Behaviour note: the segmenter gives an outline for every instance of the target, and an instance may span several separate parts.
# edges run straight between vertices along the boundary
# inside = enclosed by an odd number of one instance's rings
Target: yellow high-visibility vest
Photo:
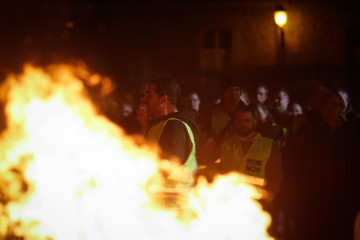
[[[223,130],[228,124],[232,120],[230,115],[220,107],[217,107],[212,110],[211,121],[211,131],[210,133],[211,137],[217,137],[221,134]],[[226,136],[230,134],[235,133],[235,128],[232,123],[232,125],[225,131],[227,132],[223,135]]]
[[[265,179],[265,169],[266,165],[271,153],[273,143],[273,139],[262,137],[254,141],[251,145],[247,153],[245,155],[242,149],[240,140],[237,134],[234,134],[225,138],[221,146],[221,151],[220,156],[221,160],[224,170],[231,171],[231,170],[238,171],[244,174],[260,178]]]
[[[169,118],[158,123],[150,128],[146,136],[146,140],[158,143],[160,139],[163,130],[168,121],[175,120],[181,122],[186,128],[190,138],[192,144],[192,148],[190,153],[187,159],[184,164],[180,167],[172,171],[168,176],[166,185],[169,187],[189,187],[194,185],[195,179],[195,174],[197,170],[197,165],[195,147],[195,141],[193,133],[191,129],[188,124],[176,118]]]

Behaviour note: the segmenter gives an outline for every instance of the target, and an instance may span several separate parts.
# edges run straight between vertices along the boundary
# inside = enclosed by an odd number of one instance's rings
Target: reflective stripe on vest
[[[244,155],[239,138],[236,134],[234,134],[226,138],[222,144],[221,149],[221,159],[225,170],[236,170],[244,174],[261,178],[265,180],[265,168],[271,152],[273,140],[269,138],[262,137],[252,143],[247,153]]]
[[[167,180],[167,186],[172,187],[188,187],[193,185],[195,180],[194,175],[197,170],[197,164],[195,150],[195,142],[193,133],[191,129],[188,124],[176,118],[169,118],[158,123],[150,128],[147,134],[146,139],[150,141],[158,143],[160,139],[163,130],[166,124],[170,120],[175,120],[181,122],[186,128],[192,144],[192,148],[190,153],[187,159],[184,164],[180,167],[174,170],[170,174]]]

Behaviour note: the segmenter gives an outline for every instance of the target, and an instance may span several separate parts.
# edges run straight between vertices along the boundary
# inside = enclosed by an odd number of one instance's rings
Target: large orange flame
[[[112,123],[95,108],[84,86],[101,85],[102,93],[109,93],[113,87],[111,81],[96,74],[91,74],[84,65],[71,65],[64,64],[50,66],[44,69],[25,64],[23,73],[9,76],[1,87],[0,92],[2,98],[6,103],[5,107],[7,128],[1,133],[0,187],[1,191],[0,216],[0,236],[15,236],[27,239],[59,239],[63,240],[80,239],[92,240],[107,239],[263,239],[271,239],[265,231],[270,223],[269,215],[261,210],[261,206],[254,200],[258,194],[256,189],[244,183],[239,175],[235,174],[220,177],[211,185],[201,178],[196,187],[184,194],[187,204],[180,215],[178,210],[170,210],[158,206],[150,196],[153,191],[157,191],[155,186],[149,187],[149,179],[161,180],[157,173],[164,162],[159,160],[157,151],[140,140],[126,136],[121,128]]]

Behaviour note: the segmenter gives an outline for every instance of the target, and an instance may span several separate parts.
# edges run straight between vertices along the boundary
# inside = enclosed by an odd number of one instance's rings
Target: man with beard
[[[282,182],[283,174],[281,159],[281,154],[279,148],[274,143],[273,139],[262,137],[259,133],[255,131],[257,119],[256,107],[240,105],[235,110],[234,124],[236,131],[236,133],[225,138],[222,143],[220,156],[221,160],[222,168],[224,172],[236,171],[249,176],[252,176],[251,179],[255,179],[264,180],[265,185],[264,187],[267,193],[268,200],[272,200],[279,191]]]
[[[180,88],[178,83],[170,76],[160,76],[150,83],[143,100],[146,105],[137,109],[137,119],[142,126],[142,132],[147,141],[155,143],[161,148],[161,157],[165,159],[175,160],[180,164],[179,168],[172,171],[166,177],[166,186],[180,188],[191,187],[194,183],[194,178],[197,170],[196,149],[197,134],[200,130],[195,120],[183,113],[178,111],[179,100],[180,96]]]

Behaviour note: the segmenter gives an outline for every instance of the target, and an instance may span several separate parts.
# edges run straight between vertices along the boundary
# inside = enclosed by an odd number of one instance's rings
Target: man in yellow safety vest
[[[192,119],[191,116],[178,111],[178,105],[180,97],[180,89],[179,85],[172,77],[166,76],[162,76],[157,78],[149,84],[149,87],[143,99],[146,107],[140,107],[137,111],[137,118],[142,126],[142,132],[147,140],[151,142],[157,143],[161,150],[162,158],[169,159],[175,159],[179,162],[179,167],[172,170],[166,175],[166,187],[183,188],[191,187],[194,183],[197,169],[196,152],[196,140],[199,129],[195,119]]]
[[[229,136],[225,137],[221,145],[220,157],[221,161],[222,169],[225,172],[236,171],[248,176],[252,179],[264,180],[262,181],[256,181],[264,184],[263,188],[268,192],[267,196],[272,200],[280,190],[283,177],[283,173],[280,150],[275,144],[273,140],[269,138],[263,137],[259,133],[255,131],[257,118],[256,115],[256,108],[252,106],[239,105],[235,111],[234,120],[234,124],[236,129],[236,133]]]

